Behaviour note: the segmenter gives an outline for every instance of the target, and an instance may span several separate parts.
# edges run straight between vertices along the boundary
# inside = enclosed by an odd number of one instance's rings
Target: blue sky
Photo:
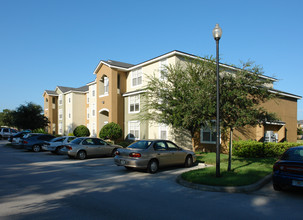
[[[4,109],[14,109],[20,105],[30,101],[43,106],[43,90],[53,90],[58,86],[80,87],[94,80],[93,72],[100,60],[110,59],[135,64],[145,61],[173,50],[178,50],[200,56],[215,55],[215,42],[212,36],[212,30],[217,22],[221,26],[223,33],[220,43],[220,56],[222,63],[239,65],[241,61],[253,60],[264,68],[265,75],[277,78],[279,82],[275,83],[275,89],[282,90],[299,96],[303,96],[302,75],[301,67],[303,46],[302,36],[303,9],[303,0],[273,0],[237,1],[189,0],[185,1],[155,0],[151,1],[139,0],[119,1],[85,0],[0,0],[0,84],[1,88],[0,103],[0,112]],[[303,119],[303,104],[301,99],[298,103],[298,119]]]

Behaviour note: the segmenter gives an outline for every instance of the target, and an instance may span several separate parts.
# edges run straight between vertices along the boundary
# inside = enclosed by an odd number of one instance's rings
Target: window
[[[117,79],[117,88],[120,89],[120,74],[118,74]]]
[[[128,131],[129,129],[128,139],[136,140],[140,139],[140,121],[129,121],[128,124]]]
[[[104,93],[105,95],[109,93],[109,78],[105,76],[104,79]]]
[[[87,108],[87,119],[89,119],[89,108]]]
[[[95,94],[95,90],[92,90],[92,95],[94,98]]]
[[[60,94],[59,97],[59,105],[62,105],[63,101],[62,100],[62,94]]]
[[[93,108],[92,112],[92,116],[95,116],[95,110]]]
[[[62,111],[63,113],[62,109],[59,109],[59,120],[62,120],[63,116],[63,114]]]
[[[164,124],[160,124],[159,127],[159,138],[165,140],[167,139],[167,126]]]
[[[171,142],[166,142],[169,150],[172,151],[178,151],[180,148],[178,146]]]
[[[46,102],[48,102],[48,99],[46,97]]]
[[[61,121],[59,124],[59,134],[62,134],[63,132],[63,128],[62,130],[63,126]]]
[[[136,113],[140,112],[140,95],[136,95],[134,96],[130,96],[129,99],[129,113]]]
[[[212,143],[212,144],[216,143],[216,132],[215,123],[213,123],[209,126],[202,126],[200,133],[200,142],[203,143]]]
[[[161,141],[162,142],[156,142],[153,147],[155,147],[153,148],[157,151],[166,151],[167,149],[166,144],[165,143]]]
[[[142,70],[141,68],[133,71],[132,72],[131,76],[132,82],[132,87],[138,86],[142,84]]]
[[[160,61],[159,64],[159,77],[162,81],[163,80],[166,78],[167,70],[167,59],[164,59]]]

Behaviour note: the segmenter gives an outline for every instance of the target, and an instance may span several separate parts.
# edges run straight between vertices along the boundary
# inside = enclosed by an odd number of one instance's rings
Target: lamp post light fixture
[[[213,36],[216,42],[216,85],[217,89],[216,110],[216,136],[217,134],[216,141],[216,177],[220,177],[220,116],[219,112],[220,108],[219,103],[220,98],[219,87],[219,41],[222,35],[222,30],[219,26],[219,24],[216,24],[216,25],[212,32],[213,34]]]

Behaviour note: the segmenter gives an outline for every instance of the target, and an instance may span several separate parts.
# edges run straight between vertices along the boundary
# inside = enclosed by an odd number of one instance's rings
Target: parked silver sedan
[[[119,166],[123,166],[128,169],[134,168],[143,169],[147,169],[148,172],[152,173],[156,173],[159,168],[160,167],[178,165],[184,165],[185,167],[189,167],[193,165],[196,161],[196,155],[191,151],[182,149],[172,142],[167,140],[141,140],[130,145],[124,149],[118,149],[114,158],[115,164]]]
[[[68,156],[71,158],[77,158],[82,160],[88,157],[97,156],[114,156],[117,149],[122,147],[118,145],[111,145],[107,143],[101,139],[97,138],[83,137],[79,137],[81,138],[77,138],[70,142],[66,147],[68,151]]]

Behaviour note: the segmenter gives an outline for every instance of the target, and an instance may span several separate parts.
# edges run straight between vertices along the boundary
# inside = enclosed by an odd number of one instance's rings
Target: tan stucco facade
[[[50,95],[46,92],[45,91],[43,95],[44,99],[44,116],[48,118],[49,122],[50,122],[47,129],[48,133],[55,134],[59,133],[58,132],[58,97],[54,95]]]
[[[49,111],[50,107],[50,102],[46,103],[46,96],[49,100],[53,98],[46,93],[44,94],[45,107],[45,114],[55,125],[56,129],[56,133],[63,134],[70,129],[71,125],[78,125],[82,124],[88,127],[92,136],[98,136],[101,129],[105,124],[112,122],[118,123],[123,130],[123,139],[128,138],[131,130],[139,136],[134,139],[156,139],[164,137],[177,143],[186,148],[191,148],[193,142],[196,147],[204,151],[215,151],[215,145],[214,143],[201,144],[199,130],[192,142],[189,132],[183,131],[175,131],[169,126],[159,124],[154,122],[140,121],[139,115],[142,110],[144,89],[148,81],[148,76],[154,75],[160,77],[160,70],[163,65],[174,65],[178,63],[183,64],[191,59],[197,59],[196,56],[177,51],[174,51],[136,65],[132,65],[114,61],[100,61],[94,72],[95,76],[95,80],[87,85],[89,90],[84,93],[75,93],[63,92],[57,87],[55,91],[57,95],[55,98],[57,102],[54,111]],[[268,131],[273,131],[277,136],[279,142],[284,141],[296,141],[297,115],[297,100],[302,97],[286,93],[277,98],[261,105],[270,112],[276,113],[281,122],[275,124],[269,123],[263,126],[247,127],[240,129],[234,131],[233,139],[251,140],[264,141],[264,134]],[[237,68],[222,64],[222,69],[228,74],[238,70]],[[273,83],[275,79],[269,77],[273,82],[268,84],[268,88],[273,88]],[[137,103],[139,98],[140,110],[137,109]],[[73,103],[69,103],[67,98],[72,98]],[[226,143],[222,141],[223,149],[226,148]],[[130,111],[130,106],[136,110]],[[60,133],[60,124],[63,131]],[[60,112],[63,116],[60,119]],[[132,100],[132,104],[130,105],[130,100]]]
[[[98,134],[104,125],[108,123],[113,122],[119,124],[123,129],[124,125],[124,100],[122,94],[126,92],[126,73],[109,67],[103,64],[99,69],[96,74],[96,79],[97,101],[97,130]],[[104,89],[105,77],[109,78],[108,79],[108,93]]]

